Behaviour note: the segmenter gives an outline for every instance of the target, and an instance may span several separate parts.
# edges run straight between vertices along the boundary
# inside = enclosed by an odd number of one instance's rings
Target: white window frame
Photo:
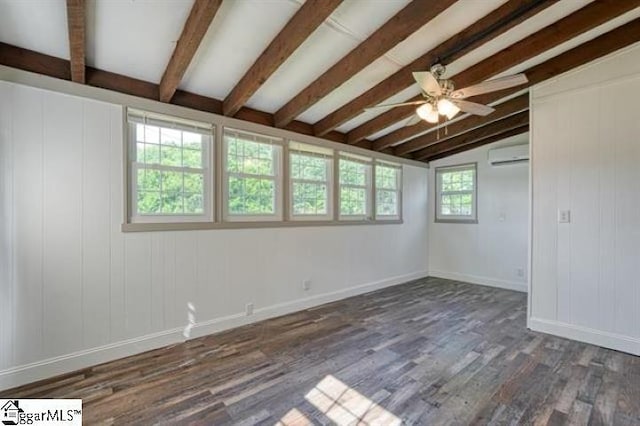
[[[337,177],[337,214],[338,219],[342,221],[368,221],[372,220],[373,204],[374,193],[373,192],[373,158],[340,152],[338,156]],[[365,189],[366,201],[366,211],[364,215],[351,215],[342,213],[342,198],[341,196],[343,187],[352,188]],[[344,184],[341,182],[340,169],[340,161],[347,161],[360,163],[366,166],[365,185]]]
[[[477,163],[469,163],[456,165],[439,167],[435,169],[435,222],[448,223],[464,223],[471,224],[478,223],[477,212],[478,175],[477,172]],[[465,195],[469,193],[472,197],[472,211],[471,215],[443,215],[441,212],[441,203],[442,195]],[[460,172],[473,170],[473,189],[461,191],[442,191],[442,174],[450,172]]]
[[[223,220],[227,222],[266,222],[283,221],[283,216],[282,210],[283,198],[282,183],[283,179],[282,166],[284,139],[227,127],[222,132],[223,147],[222,152],[222,196]],[[238,214],[229,212],[229,178],[232,176],[243,178],[252,178],[273,180],[275,190],[274,209],[274,214]],[[228,161],[228,152],[229,144],[227,138],[225,137],[227,133],[234,133],[245,136],[248,138],[253,138],[252,142],[270,144],[275,147],[273,161],[274,175],[258,175],[227,171]]]
[[[324,148],[292,141],[289,141],[288,152],[288,160],[289,170],[287,175],[288,177],[289,204],[288,209],[290,221],[328,221],[333,219],[334,213],[333,193],[334,187],[333,181],[334,177],[333,164],[334,154],[332,150]],[[322,215],[312,214],[294,214],[294,190],[293,188],[295,183],[320,184],[325,184],[327,189],[327,196],[326,203],[327,213]],[[320,158],[325,160],[326,174],[326,181],[308,180],[297,178],[293,178],[291,170],[292,164],[291,155],[299,155]]]
[[[374,166],[374,177],[373,181],[374,189],[374,212],[376,220],[400,220],[402,216],[402,181],[403,183],[402,174],[403,170],[400,164],[377,160],[376,159]],[[378,204],[377,202],[379,189],[380,190],[396,192],[396,208],[397,214],[393,215],[378,214]],[[392,168],[396,170],[396,189],[388,188],[378,188],[376,176],[378,167]]]
[[[212,222],[214,209],[213,194],[213,165],[215,164],[213,156],[215,140],[215,127],[211,124],[181,119],[174,117],[128,108],[127,113],[127,121],[128,131],[127,150],[129,190],[129,223],[173,223]],[[174,171],[192,173],[201,173],[203,177],[203,214],[169,214],[165,213],[153,214],[140,214],[137,210],[138,191],[137,184],[137,173],[141,170]],[[137,151],[137,140],[136,129],[138,124],[155,126],[162,128],[168,128],[199,133],[208,138],[208,141],[203,141],[202,157],[204,165],[202,169],[188,167],[141,163],[136,161]]]

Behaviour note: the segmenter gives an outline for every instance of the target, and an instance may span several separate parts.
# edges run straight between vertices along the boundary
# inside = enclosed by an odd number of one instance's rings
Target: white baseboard
[[[426,277],[427,271],[420,272],[398,276],[374,282],[359,285],[335,291],[312,296],[265,307],[256,309],[252,316],[247,316],[243,313],[236,314],[229,316],[215,319],[198,323],[192,329],[191,339],[233,328],[270,318],[288,314],[327,303],[370,292],[387,287],[405,283],[409,281]]]
[[[171,329],[98,347],[75,352],[0,371],[0,390],[6,389],[55,376],[131,355],[173,344],[183,341],[182,329]]]
[[[0,390],[7,389],[74,371],[117,359],[151,350],[259,321],[279,316],[380,289],[428,276],[426,270],[414,273],[393,277],[378,281],[354,286],[339,290],[256,309],[253,315],[247,317],[243,312],[194,324],[188,331],[182,328],[175,328],[94,348],[84,350],[0,371]]]
[[[528,290],[527,284],[523,282],[502,280],[493,278],[450,272],[434,270],[429,270],[429,276],[433,277],[465,282],[482,285],[517,291],[526,293]]]
[[[640,339],[576,325],[569,324],[556,321],[536,318],[529,318],[528,326],[531,330],[546,333],[599,346],[624,352],[640,356]]]

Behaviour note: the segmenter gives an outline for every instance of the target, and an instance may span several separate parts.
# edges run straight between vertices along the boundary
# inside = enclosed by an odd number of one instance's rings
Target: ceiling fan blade
[[[516,74],[516,75],[499,78],[487,81],[461,89],[454,91],[451,95],[452,98],[458,99],[462,99],[486,93],[493,92],[521,85],[527,83],[528,80],[525,74]]]
[[[431,96],[439,96],[442,94],[439,82],[433,75],[431,72],[412,72],[413,76],[416,81],[422,90],[422,91]]]
[[[491,114],[495,109],[489,106],[472,102],[456,99],[452,99],[452,102],[463,112],[481,116],[485,116]]]
[[[407,127],[413,126],[423,121],[417,114],[415,114],[405,122],[404,126]]]
[[[427,102],[426,100],[421,100],[419,101],[414,101],[401,103],[385,104],[378,105],[366,108],[365,107],[365,111],[367,111],[379,108],[388,107],[395,107],[411,105],[418,105],[423,104]]]

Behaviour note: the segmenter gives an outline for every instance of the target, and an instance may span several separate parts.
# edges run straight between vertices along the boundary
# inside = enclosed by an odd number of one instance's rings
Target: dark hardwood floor
[[[525,327],[526,294],[431,278],[390,288],[90,368],[2,393],[10,397],[82,397],[85,424],[151,424],[155,423],[234,424],[383,424],[455,425],[478,424],[585,424],[640,425],[640,357],[528,331]]]

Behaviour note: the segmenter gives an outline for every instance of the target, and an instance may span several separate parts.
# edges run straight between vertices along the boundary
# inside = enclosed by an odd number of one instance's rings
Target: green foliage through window
[[[368,182],[368,177],[371,167],[371,165],[356,161],[341,158],[339,161],[340,202],[340,214],[344,216],[366,216],[368,212],[368,194],[370,190]]]
[[[399,219],[401,208],[401,167],[390,162],[333,148],[227,128],[223,128],[223,139],[215,158],[221,180],[213,182],[213,125],[129,108],[126,115],[129,125],[128,165],[130,223],[214,222],[213,199],[222,199],[221,221],[282,221],[283,208],[288,209],[288,220],[331,220],[335,215],[345,220]],[[446,211],[464,214],[467,205],[473,206],[473,196],[464,194],[468,187],[473,189],[475,174],[445,175],[443,187],[450,191],[440,199]],[[226,193],[217,193],[219,187]]]
[[[225,134],[226,156],[226,170],[228,174],[228,213],[232,215],[272,215],[276,214],[277,178],[277,157],[280,147],[271,143],[256,141],[245,138],[239,133],[230,132]]]
[[[135,129],[136,138],[135,171],[137,200],[136,205],[137,213],[143,215],[202,215],[205,209],[204,203],[205,187],[204,181],[205,171],[204,145],[209,138],[198,133],[137,123]]]
[[[453,168],[450,170],[442,170],[438,172],[439,176],[439,186],[438,190],[439,204],[439,215],[444,216],[467,217],[472,218],[474,214],[475,171],[475,166],[471,166],[464,168]]]
[[[382,164],[376,164],[375,170],[376,182],[376,216],[399,216],[399,190],[398,185],[399,183],[400,169],[396,167],[386,166]]]
[[[329,183],[328,168],[332,158],[309,154],[293,152],[290,155],[290,178],[292,181],[292,199],[293,215],[322,216],[329,214]]]

